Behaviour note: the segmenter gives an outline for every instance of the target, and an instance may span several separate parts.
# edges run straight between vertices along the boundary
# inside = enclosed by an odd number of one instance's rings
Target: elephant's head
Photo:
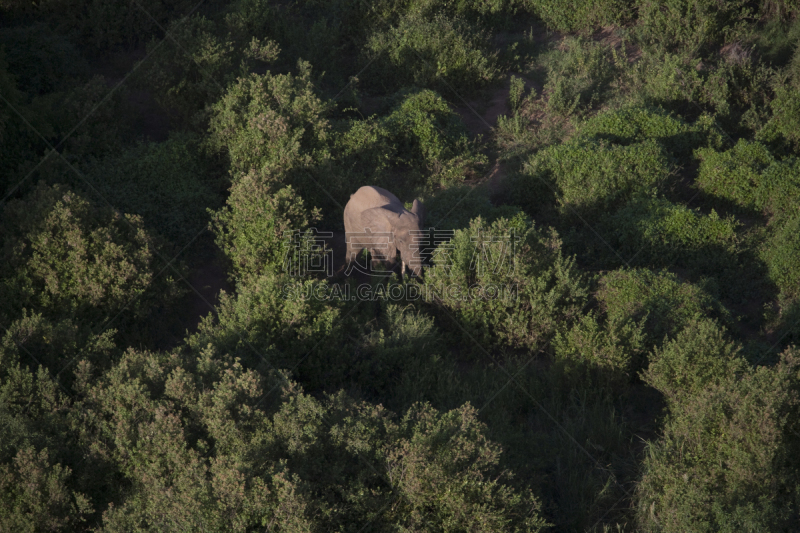
[[[420,233],[423,227],[424,219],[424,209],[422,203],[418,200],[414,200],[411,211],[405,209],[399,201],[393,204],[385,205],[368,209],[361,213],[360,219],[364,229],[374,233],[391,233],[394,243],[394,248],[400,251],[401,259],[403,263],[403,270],[408,269],[417,277],[421,276],[422,259],[421,255],[423,244]],[[395,251],[391,249],[387,258],[390,264],[394,264],[395,258]]]
[[[422,268],[422,253],[423,237],[420,232],[423,228],[424,220],[424,208],[422,204],[419,200],[415,199],[413,203],[411,211],[404,210],[399,217],[394,230],[395,244],[397,248],[400,252],[404,267],[410,269],[414,276],[420,277]]]

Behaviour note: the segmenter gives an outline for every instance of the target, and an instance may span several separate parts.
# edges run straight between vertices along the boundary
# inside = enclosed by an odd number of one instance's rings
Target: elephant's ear
[[[392,232],[397,221],[393,219],[399,219],[397,214],[383,207],[376,207],[365,210],[361,213],[361,222],[364,228],[369,229],[372,233],[385,232]]]
[[[425,217],[425,210],[422,202],[417,199],[413,201],[411,212],[416,215],[418,219],[421,227],[423,225]]]

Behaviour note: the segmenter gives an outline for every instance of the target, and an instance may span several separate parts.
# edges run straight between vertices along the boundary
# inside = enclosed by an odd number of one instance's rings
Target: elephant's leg
[[[345,267],[345,271],[346,275],[350,275],[353,269],[359,266],[358,261],[358,255],[361,250],[358,246],[359,245],[348,242],[346,246]]]
[[[371,268],[371,272],[378,272],[380,267],[383,262],[383,257],[379,249],[373,248],[369,249],[371,261],[370,260]]]
[[[385,249],[381,248],[373,248],[370,250],[372,258],[371,264],[374,273],[380,274],[384,274],[391,271],[394,267],[394,262]]]
[[[345,265],[345,272],[349,274],[350,267],[353,257],[352,246],[350,242],[346,242],[346,249],[344,261]]]

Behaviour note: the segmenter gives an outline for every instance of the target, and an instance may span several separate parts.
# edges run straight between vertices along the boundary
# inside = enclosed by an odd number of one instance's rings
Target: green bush
[[[800,38],[800,26],[797,22],[796,16],[793,21],[791,15],[792,11],[791,2],[779,1],[762,2],[762,12],[769,18],[754,36],[754,48],[764,60],[778,66],[784,66],[791,61],[797,43]],[[770,8],[775,9],[770,13]]]
[[[679,118],[667,113],[663,109],[642,107],[632,107],[600,113],[580,124],[577,131],[580,137],[606,140],[615,144],[627,145],[652,139],[657,141],[671,154],[679,160],[691,157],[694,150],[708,145],[717,146],[722,145],[722,137],[720,133],[710,128],[708,121],[702,119],[694,124],[688,124]]]
[[[294,372],[307,384],[321,390],[331,390],[331,384],[341,385],[349,369],[345,332],[351,321],[343,320],[341,310],[336,302],[330,303],[315,296],[328,288],[325,280],[304,279],[278,272],[267,271],[263,274],[250,276],[245,282],[239,281],[236,295],[221,294],[216,320],[209,314],[199,326],[198,332],[190,337],[188,344],[196,350],[202,350],[211,345],[218,351],[237,355],[248,367],[266,371],[276,368]]]
[[[710,319],[695,317],[670,340],[651,354],[649,365],[642,375],[645,382],[660,391],[667,398],[671,405],[677,405],[696,395],[700,395],[705,388],[730,380],[747,369],[747,363],[741,355],[739,346],[729,340],[726,333],[716,321]]]
[[[337,168],[346,173],[353,175],[355,180],[360,180],[364,183],[370,179],[374,180],[375,184],[388,186],[389,179],[387,174],[397,155],[397,148],[393,142],[392,133],[384,120],[373,116],[362,120],[341,121],[338,125],[340,129],[333,137],[332,148],[336,162]]]
[[[663,186],[670,170],[670,165],[666,154],[657,141],[650,140],[625,146],[609,145],[601,142],[581,140],[551,147],[541,151],[529,159],[522,174],[509,180],[510,191],[505,194],[533,215],[552,195],[543,195],[541,191],[549,189],[556,191],[560,213],[570,216],[579,216],[591,220],[610,210],[629,202],[634,198],[651,196],[658,188]]]
[[[265,73],[264,75],[253,74],[234,83],[213,107],[208,144],[211,149],[227,154],[234,180],[254,170],[263,180],[268,178],[276,189],[289,184],[311,205],[333,212],[337,203],[343,206],[352,192],[349,184],[344,182],[340,173],[323,171],[329,169],[330,123],[326,117],[331,106],[316,95],[311,79],[310,65],[300,62],[298,75]]]
[[[681,204],[674,204],[662,198],[653,198],[633,202],[604,218],[600,226],[602,235],[611,236],[608,243],[622,258],[633,262],[668,267],[677,261],[682,266],[700,270],[704,272],[718,273],[730,265],[738,250],[740,239],[736,232],[740,224],[732,215],[722,220],[713,209],[709,215],[700,214],[699,209],[691,209]]]
[[[362,395],[371,401],[381,401],[389,408],[404,410],[419,401],[435,401],[439,404],[462,396],[457,389],[456,369],[453,362],[444,356],[448,352],[443,338],[434,324],[433,318],[415,310],[410,306],[403,307],[394,303],[389,303],[382,307],[377,320],[369,325],[351,349],[353,356],[346,377],[350,382],[349,387],[358,387]]]
[[[78,359],[83,359],[101,367],[105,366],[116,347],[115,338],[121,336],[116,329],[110,328],[95,332],[102,324],[87,324],[78,317],[71,317],[48,319],[42,314],[24,309],[5,329],[0,346],[0,362],[5,370],[23,379],[24,373],[20,370],[21,366],[33,369],[37,367],[48,384],[54,384],[48,370],[59,377],[59,383],[68,385],[72,380],[72,372],[62,372]],[[26,438],[24,434],[19,437]]]
[[[232,263],[234,277],[241,279],[253,274],[284,271],[288,252],[293,252],[291,239],[287,239],[287,233],[304,232],[308,229],[309,224],[319,218],[318,212],[308,210],[302,198],[289,186],[276,190],[258,173],[253,171],[240,177],[233,185],[225,206],[212,215],[212,225],[218,245]]]
[[[317,97],[310,79],[311,73],[310,65],[302,63],[298,65],[298,74],[273,74],[269,71],[263,75],[254,74],[236,81],[213,107],[213,115],[210,125],[210,147],[225,151],[230,159],[232,168],[235,172],[264,171],[278,176],[295,168],[310,164],[317,150],[324,151],[330,126],[325,116],[329,106]]]
[[[784,296],[793,299],[800,297],[800,252],[800,216],[796,215],[792,218],[781,223],[763,247],[761,255],[768,268],[770,278],[780,290]]]
[[[653,107],[664,107],[671,110],[686,111],[688,101],[698,102],[700,98],[700,92],[703,82],[702,74],[697,67],[702,63],[699,59],[674,53],[657,53],[644,50],[641,58],[631,67],[629,84],[633,102],[639,101],[643,104]]]
[[[725,323],[731,323],[730,314],[714,297],[700,287],[680,280],[676,275],[665,271],[656,272],[646,269],[614,270],[600,278],[598,290],[596,296],[609,320],[621,323],[628,319],[644,322],[648,345],[660,344],[666,335],[674,336],[695,318],[709,317],[718,319]]]
[[[779,162],[774,163],[763,172],[761,185],[756,192],[758,206],[778,220],[785,220],[792,217],[800,212],[800,159],[791,157]]]
[[[59,464],[51,464],[47,448],[38,452],[31,446],[19,450],[11,464],[0,465],[0,492],[3,496],[0,500],[0,528],[10,531],[65,531],[72,530],[85,520],[85,515],[91,514],[93,509],[85,495],[71,490],[66,482],[72,473],[70,469]]]
[[[458,94],[469,93],[486,86],[498,79],[497,54],[490,51],[488,36],[459,16],[451,18],[442,12],[430,18],[410,14],[401,18],[398,24],[389,30],[377,32],[370,37],[365,46],[362,63],[373,62],[364,73],[365,81],[388,92],[393,92],[399,87],[411,85],[434,89],[454,100],[458,98]]]
[[[760,128],[766,114],[765,109],[772,97],[769,87],[775,71],[768,66],[755,61],[748,53],[739,48],[741,56],[732,55],[727,58],[714,58],[702,60],[689,52],[678,53],[644,52],[642,58],[628,70],[629,91],[633,101],[648,106],[660,106],[689,116],[696,115],[699,108],[708,116],[701,116],[705,122],[704,129],[711,130],[714,122],[719,123],[722,129],[735,136],[749,135]]]
[[[217,208],[222,204],[218,188],[209,174],[208,165],[198,145],[200,141],[193,135],[178,133],[161,143],[141,143],[118,154],[93,162],[87,173],[87,177],[94,187],[114,206],[124,212],[140,215],[145,223],[179,247],[186,245],[208,224],[207,208]]]
[[[208,119],[205,108],[218,100],[227,84],[233,80],[233,69],[236,57],[233,42],[216,37],[215,24],[210,20],[197,14],[187,19],[176,21],[166,29],[172,36],[164,42],[154,38],[147,46],[147,57],[142,62],[136,76],[137,84],[152,90],[157,101],[164,110],[176,114],[180,119],[197,127],[203,127]]]
[[[770,88],[775,72],[770,66],[754,61],[750,54],[740,47],[734,49],[720,62],[707,70],[702,88],[698,96],[700,101],[709,111],[713,110],[720,125],[732,134],[749,135],[760,128],[767,116],[766,109],[773,98]],[[743,57],[736,57],[738,52]]]
[[[16,316],[25,308],[34,309],[53,319],[73,317],[86,324],[99,325],[100,321],[124,312],[135,319],[143,319],[153,306],[170,302],[180,292],[170,273],[157,275],[165,266],[157,256],[159,244],[144,228],[141,218],[133,215],[119,215],[106,208],[97,207],[80,195],[61,185],[47,186],[42,183],[24,199],[11,201],[6,205],[0,224],[3,237],[3,259],[0,266],[2,312],[6,318]]]
[[[525,10],[530,11],[542,19],[550,29],[562,32],[588,31],[600,27],[622,23],[633,7],[631,0],[591,0],[587,1],[575,0],[559,0],[555,1],[539,0],[521,0]]]
[[[791,152],[795,154],[800,154],[800,89],[788,86],[777,86],[775,97],[770,103],[771,117],[761,130],[757,132],[756,140],[766,143],[778,149]]]
[[[591,109],[601,103],[609,89],[609,85],[615,74],[615,66],[611,49],[604,45],[593,41],[585,41],[579,38],[567,38],[564,43],[566,50],[555,55],[555,59],[548,66],[547,81],[543,90],[549,97],[547,102],[548,110],[554,114],[567,116],[577,112]]]
[[[102,444],[102,452],[127,487],[102,516],[103,527],[111,532],[146,526],[167,529],[245,530],[280,523],[280,528],[295,531],[344,530],[355,524],[373,523],[379,530],[401,525],[410,529],[423,528],[498,531],[539,531],[546,525],[540,516],[540,504],[529,492],[511,488],[508,473],[499,467],[500,448],[486,438],[487,429],[477,418],[477,411],[469,405],[442,413],[425,404],[417,404],[398,417],[380,406],[353,400],[343,393],[317,400],[299,386],[272,372],[263,375],[243,367],[238,361],[207,348],[187,356],[129,351],[105,377],[87,385],[88,435]]]
[[[749,369],[736,376],[734,372],[745,366],[741,357],[711,331],[705,334],[700,329],[682,338],[687,347],[678,350],[668,348],[661,356],[672,360],[673,365],[697,365],[661,368],[667,391],[673,386],[695,388],[695,392],[685,394],[672,404],[661,438],[648,445],[643,466],[643,476],[637,488],[637,507],[638,529],[647,532],[710,531],[776,531],[790,529],[798,517],[795,506],[798,469],[796,454],[796,437],[791,434],[797,414],[798,360],[796,352],[786,351],[777,367]],[[701,349],[692,348],[692,335],[700,335]]]
[[[595,313],[589,312],[579,319],[569,331],[556,333],[553,343],[555,363],[564,374],[563,380],[576,389],[606,389],[618,394],[628,385],[633,375],[633,370],[641,364],[640,359],[645,350],[643,325],[627,319],[600,320]]]
[[[565,328],[579,316],[587,297],[586,281],[576,268],[573,260],[562,256],[556,232],[545,236],[520,214],[512,220],[501,218],[489,224],[478,218],[472,221],[468,229],[457,230],[452,240],[439,246],[433,254],[433,266],[426,273],[424,293],[426,299],[446,307],[469,334],[465,340],[470,344],[477,343],[483,346],[502,346],[529,352],[539,349],[557,332]]]
[[[405,90],[394,96],[399,101],[389,115],[381,122],[390,134],[397,154],[394,162],[411,166],[428,178],[421,177],[427,185],[445,184],[462,180],[487,162],[486,157],[479,153],[476,146],[470,141],[467,131],[458,114],[451,110],[446,101],[438,94],[430,90]]]
[[[721,5],[713,0],[667,0],[660,2],[649,0],[638,0],[638,31],[640,39],[646,44],[670,51],[683,49],[695,53],[708,53],[711,49],[736,32],[741,30],[743,26],[754,14],[745,0],[735,0]]]
[[[752,208],[757,206],[757,191],[762,184],[762,172],[776,160],[766,147],[761,143],[740,139],[734,147],[725,152],[718,152],[710,148],[697,150],[697,156],[701,161],[696,182],[703,191],[725,199],[730,200],[743,207]]]
[[[697,182],[701,189],[734,202],[743,207],[760,209],[779,220],[790,218],[797,212],[797,207],[800,200],[800,161],[793,157],[778,160],[765,145],[759,142],[742,139],[731,149],[725,152],[719,152],[709,149],[698,150],[697,154],[701,161]]]

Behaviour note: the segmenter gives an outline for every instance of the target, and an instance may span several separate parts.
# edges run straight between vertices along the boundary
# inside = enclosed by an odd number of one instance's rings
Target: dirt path
[[[454,111],[459,114],[467,129],[474,135],[491,135],[494,129],[497,125],[497,120],[500,115],[510,115],[510,109],[508,105],[508,98],[510,83],[510,79],[507,79],[502,86],[492,91],[491,96],[488,103],[482,100],[469,100],[454,108]]]

